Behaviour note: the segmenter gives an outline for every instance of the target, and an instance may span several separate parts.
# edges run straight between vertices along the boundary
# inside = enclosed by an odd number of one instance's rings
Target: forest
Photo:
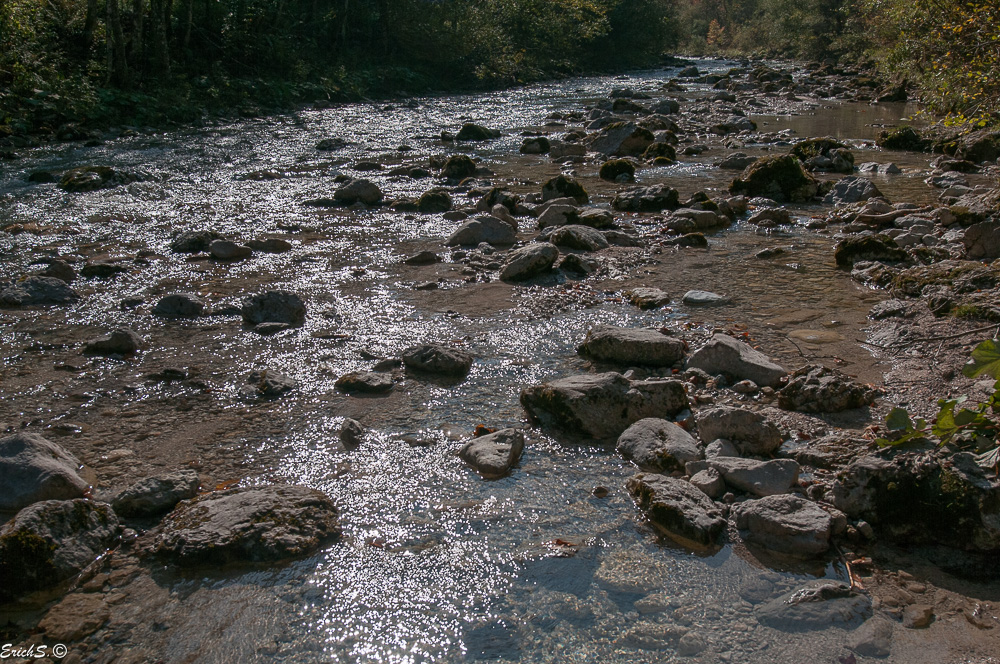
[[[90,125],[192,122],[211,112],[255,114],[303,102],[316,103],[449,90],[495,88],[579,73],[612,71],[659,64],[665,54],[770,57],[859,62],[868,60],[886,81],[906,84],[936,111],[948,113],[955,122],[980,125],[995,124],[1000,96],[1000,4],[993,0],[479,0],[39,0],[7,0],[0,5],[0,133],[49,132],[67,122]]]

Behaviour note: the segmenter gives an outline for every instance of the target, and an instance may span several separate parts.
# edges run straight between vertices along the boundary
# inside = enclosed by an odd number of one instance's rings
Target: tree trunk
[[[114,85],[120,87],[128,87],[130,76],[125,47],[125,40],[121,24],[120,8],[117,0],[106,0],[108,35],[108,59],[109,81]]]
[[[166,76],[169,72],[169,55],[166,34],[166,20],[165,9],[167,4],[166,0],[150,0],[149,61],[150,73],[156,77]]]

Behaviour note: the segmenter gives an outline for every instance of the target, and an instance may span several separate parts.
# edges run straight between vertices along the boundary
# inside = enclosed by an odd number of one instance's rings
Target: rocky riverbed
[[[618,78],[580,79],[490,94],[355,105],[168,133],[131,129],[67,144],[7,144],[0,193],[0,385],[0,477],[4,486],[0,557],[4,641],[19,646],[67,644],[66,661],[657,661],[995,662],[999,639],[1000,483],[968,453],[878,448],[884,417],[894,405],[930,417],[939,397],[992,394],[992,382],[966,380],[959,371],[971,348],[999,325],[998,135],[900,127],[914,108],[857,72],[824,66],[698,61]]]

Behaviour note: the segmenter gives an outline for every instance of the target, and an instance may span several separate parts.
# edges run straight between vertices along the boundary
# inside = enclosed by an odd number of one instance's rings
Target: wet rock
[[[908,254],[902,249],[888,236],[878,235],[880,236],[862,236],[845,238],[836,244],[835,251],[835,259],[839,268],[851,268],[855,263],[865,261],[900,262],[908,260]]]
[[[110,608],[100,593],[74,593],[67,596],[49,610],[38,626],[45,634],[45,639],[61,642],[78,640],[88,636],[104,625],[110,616]]]
[[[85,264],[80,273],[84,277],[89,278],[106,279],[115,277],[128,271],[128,267],[120,263],[109,261],[93,261]]]
[[[268,336],[277,334],[286,330],[291,329],[290,325],[286,323],[274,322],[263,322],[253,327],[254,332],[262,336]]]
[[[671,366],[683,358],[685,350],[684,342],[666,335],[655,329],[641,328],[626,328],[604,325],[600,325],[589,331],[584,342],[578,347],[578,352],[600,361],[630,365],[661,366]]]
[[[680,207],[678,191],[663,184],[646,187],[635,188],[619,194],[612,200],[612,206],[615,210],[637,212],[658,212],[664,210],[674,210]]]
[[[935,543],[970,550],[990,551],[1000,549],[1000,481],[987,476],[969,453],[961,452],[940,458],[931,452],[901,452],[889,459],[874,455],[859,458],[840,473],[832,488],[832,504],[849,516],[866,520],[884,535],[901,544]]]
[[[908,309],[906,302],[898,299],[891,299],[879,303],[873,306],[869,312],[868,317],[874,320],[882,320],[888,318],[905,317],[907,313]]]
[[[699,460],[703,456],[698,442],[676,423],[658,418],[645,418],[636,422],[623,432],[618,439],[616,448],[619,453],[645,471],[665,473],[684,470],[686,462]]]
[[[614,159],[606,161],[602,164],[599,170],[599,178],[610,181],[617,181],[624,176],[624,181],[629,181],[634,177],[635,171],[635,167],[633,163],[626,159]]]
[[[252,249],[247,246],[239,244],[235,242],[219,239],[221,240],[214,240],[209,246],[209,252],[214,259],[225,261],[233,261],[242,259],[252,255]]]
[[[906,126],[902,126],[889,130],[884,130],[876,140],[876,144],[883,149],[921,152],[927,150],[930,146],[930,141],[922,138],[912,127]]]
[[[867,162],[860,164],[857,168],[857,170],[862,173],[869,173],[881,175],[891,175],[898,174],[902,172],[896,164],[891,162],[887,164],[881,164],[877,162]]]
[[[716,505],[701,491],[684,480],[653,474],[638,474],[628,480],[626,487],[648,519],[655,525],[670,533],[705,546],[713,545],[724,530],[726,523]]]
[[[348,146],[349,144],[345,139],[338,137],[323,139],[316,144],[315,149],[319,151],[335,151]]]
[[[589,196],[581,184],[574,179],[564,175],[560,175],[549,180],[543,185],[542,192],[542,200],[546,201],[558,198],[571,198],[581,205],[586,205],[589,201]]]
[[[529,137],[524,140],[520,148],[520,152],[523,154],[546,154],[550,152],[551,146],[549,139],[545,137]]]
[[[887,657],[891,652],[892,637],[895,624],[890,620],[882,616],[876,615],[866,621],[849,635],[847,645],[849,649],[864,657]]]
[[[348,448],[354,448],[361,444],[365,431],[363,426],[356,420],[349,418],[345,418],[339,433],[339,438],[342,444]]]
[[[587,151],[585,146],[579,143],[567,142],[555,140],[550,142],[551,147],[549,153],[550,157],[554,160],[559,160],[568,157],[585,156]]]
[[[438,344],[426,344],[407,348],[402,355],[402,360],[407,369],[428,373],[459,377],[464,376],[470,371],[473,360],[473,356],[467,352],[454,347]]]
[[[603,234],[596,229],[586,226],[572,224],[555,228],[548,237],[549,242],[560,247],[585,251],[597,251],[608,248],[610,244]]]
[[[318,549],[323,543],[340,536],[337,510],[325,494],[307,487],[291,485],[274,485],[262,487],[246,487],[211,493],[182,503],[163,519],[160,525],[141,539],[139,545],[142,555],[160,557],[185,567],[250,562],[256,563],[269,562],[307,555]]]
[[[435,252],[428,250],[424,250],[405,259],[403,262],[409,265],[428,265],[440,262],[444,259]]]
[[[773,208],[769,207],[755,211],[747,220],[748,223],[764,227],[774,227],[778,225],[784,225],[792,223],[792,219],[788,210],[784,208]]]
[[[79,498],[72,500],[48,500],[34,503],[18,512],[15,517],[0,527],[0,577],[5,580],[0,586],[0,601],[12,599],[29,592],[53,586],[75,575],[89,565],[117,540],[120,529],[117,518],[109,505]]]
[[[247,384],[257,396],[267,399],[276,398],[296,388],[298,383],[295,379],[273,371],[265,369],[266,370],[252,372],[247,379]]]
[[[687,233],[678,237],[665,241],[664,244],[668,246],[673,246],[697,248],[707,248],[709,244],[705,235],[699,232]]]
[[[111,503],[114,510],[120,517],[150,517],[170,511],[182,500],[193,498],[197,495],[200,482],[198,474],[195,470],[186,469],[155,477],[148,477],[133,484],[117,495]]]
[[[604,127],[589,143],[590,150],[612,156],[641,156],[648,146],[654,142],[654,136],[649,130],[638,126],[631,122],[617,122]]]
[[[205,306],[204,302],[194,294],[186,293],[175,293],[161,298],[154,307],[152,311],[154,315],[170,318],[189,318],[201,316]]]
[[[819,184],[813,177],[804,171],[798,159],[791,155],[764,157],[747,167],[739,177],[734,180],[730,186],[729,191],[734,194],[743,194],[749,196],[762,196],[772,198],[777,201],[806,202],[813,198],[819,190]]]
[[[501,136],[501,132],[473,123],[464,123],[455,138],[458,141],[470,141],[475,142],[492,140]]]
[[[700,369],[712,375],[722,373],[739,380],[743,379],[750,380],[760,386],[779,387],[781,378],[788,374],[785,369],[771,361],[767,356],[746,344],[726,335],[716,333],[705,346],[696,351],[688,360],[686,367]]]
[[[872,616],[871,600],[845,583],[831,580],[818,580],[809,583],[757,607],[756,616],[760,624],[786,631],[825,629],[833,626],[848,628],[858,625]]]
[[[305,304],[299,296],[287,291],[268,291],[250,297],[243,301],[241,309],[242,318],[245,325],[254,326],[264,323],[282,323],[294,327],[300,327],[305,324],[306,309]]]
[[[468,155],[451,155],[445,162],[442,169],[441,174],[444,178],[459,180],[476,175],[477,169],[476,163]]]
[[[104,166],[87,166],[70,170],[63,174],[58,184],[59,188],[71,193],[89,192],[113,187],[134,182],[140,181],[141,177],[136,174],[128,173]]]
[[[577,223],[581,211],[576,206],[568,205],[553,204],[548,206],[538,217],[537,226],[540,229]]]
[[[726,215],[712,209],[701,209],[681,208],[674,211],[667,221],[667,227],[672,231],[685,233],[693,231],[707,231],[730,225],[731,221]]]
[[[484,215],[463,223],[446,241],[447,246],[476,246],[483,242],[493,245],[512,245],[516,239],[516,231],[506,222],[491,215]]]
[[[725,297],[711,292],[699,290],[691,290],[686,292],[682,298],[682,303],[694,306],[703,306],[723,304],[729,300]]]
[[[716,165],[721,169],[734,170],[738,170],[742,171],[757,161],[757,157],[751,157],[744,153],[740,152],[734,152],[723,159]]]
[[[631,303],[641,309],[653,309],[662,307],[670,302],[670,296],[661,289],[641,287],[628,292],[627,295]]]
[[[507,474],[513,466],[520,458],[524,445],[524,436],[522,431],[512,428],[506,428],[487,435],[475,438],[469,441],[461,448],[458,456],[480,473],[483,477],[490,479],[498,478]]]
[[[719,471],[714,468],[711,467],[697,472],[691,476],[690,481],[691,485],[697,488],[714,500],[720,499],[726,490],[726,484]]]
[[[810,413],[833,413],[856,408],[861,408],[871,404],[875,397],[874,390],[855,382],[841,372],[818,365],[808,365],[797,370],[790,376],[787,385],[778,392],[778,406],[784,409]]]
[[[268,238],[263,240],[257,239],[251,240],[247,242],[247,246],[254,251],[259,251],[264,253],[275,254],[286,253],[292,249],[292,244],[288,241],[277,238]]]
[[[717,456],[706,461],[709,467],[717,469],[729,487],[757,496],[765,497],[788,493],[798,480],[799,464],[792,459],[780,459],[765,461],[726,456]]]
[[[657,166],[664,166],[673,164],[677,157],[675,148],[669,143],[662,141],[656,141],[648,146],[642,153],[642,160],[650,162]]]
[[[172,251],[176,253],[195,253],[207,251],[210,245],[214,240],[219,239],[218,234],[212,231],[204,230],[200,231],[186,231],[179,234],[173,239],[170,246]]]
[[[994,260],[1000,257],[1000,223],[994,222],[981,222],[971,226],[965,231],[962,241],[969,259],[978,260]]]
[[[530,417],[545,427],[560,429],[569,433],[577,433],[600,439],[616,438],[631,424],[643,418],[672,416],[685,409],[689,402],[682,382],[676,380],[658,379],[631,381],[618,373],[611,372],[573,376],[522,389],[519,399]]]
[[[810,557],[824,554],[829,549],[832,527],[831,515],[813,502],[791,495],[771,495],[760,499],[744,502],[734,507],[736,525],[745,541],[756,546],[780,553],[800,557]]]
[[[335,387],[343,392],[350,393],[383,394],[393,390],[394,384],[391,376],[385,373],[371,372],[353,372],[340,376],[335,383]]]
[[[119,355],[125,356],[134,354],[143,348],[144,343],[141,337],[135,332],[127,328],[119,328],[106,335],[96,338],[86,343],[83,350],[84,354],[92,355],[111,356]]]
[[[824,204],[831,205],[842,205],[854,203],[882,196],[882,194],[874,183],[865,178],[854,176],[848,176],[837,182],[824,198]]]
[[[665,99],[653,105],[651,109],[652,113],[659,115],[670,115],[678,113],[680,109],[680,105],[679,102],[673,99]]]
[[[588,275],[597,271],[600,266],[600,262],[594,259],[578,254],[570,254],[564,256],[557,266],[560,270],[578,275]]]
[[[546,272],[550,271],[559,255],[559,250],[555,245],[545,242],[530,244],[515,250],[510,253],[500,273],[500,278],[504,281],[511,282],[522,281]]]
[[[71,304],[79,299],[78,295],[66,282],[59,278],[43,276],[31,276],[9,284],[4,287],[0,281],[0,307],[11,307]]]
[[[780,447],[783,437],[777,426],[759,413],[745,409],[727,406],[720,406],[699,412],[697,416],[697,424],[699,436],[703,441],[713,441],[717,439],[725,439],[733,443],[742,454],[764,456],[772,453]]]
[[[0,495],[0,511],[13,511],[21,509],[35,502],[54,499],[61,500],[82,497],[89,484],[77,474],[82,465],[77,458],[59,446],[36,434],[21,432],[0,439],[0,483],[4,488]]]
[[[341,205],[349,206],[359,202],[368,205],[375,205],[379,203],[383,200],[383,193],[377,185],[369,180],[365,179],[356,179],[348,182],[335,191],[333,197],[334,201]]]
[[[440,189],[432,189],[422,194],[417,201],[417,208],[419,212],[427,214],[442,213],[449,211],[453,207],[453,202],[451,197],[447,191]]]
[[[712,125],[710,129],[713,133],[723,136],[734,133],[756,131],[757,127],[756,123],[746,116],[736,115],[732,115],[721,121]]]
[[[76,279],[77,275],[73,267],[63,260],[54,259],[50,261],[46,268],[38,275],[44,277],[50,277],[59,279],[67,283],[71,283]]]
[[[598,229],[603,229],[610,228],[614,223],[614,216],[610,211],[592,208],[581,211],[575,223]]]

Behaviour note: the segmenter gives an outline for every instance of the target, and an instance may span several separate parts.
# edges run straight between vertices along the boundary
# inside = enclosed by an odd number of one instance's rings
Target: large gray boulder
[[[143,555],[160,557],[182,566],[213,565],[246,562],[268,562],[307,555],[319,548],[321,544],[340,535],[337,510],[325,494],[307,487],[292,485],[272,485],[261,487],[246,487],[211,493],[179,504],[159,525],[140,540],[139,549]]]
[[[683,358],[685,350],[684,342],[666,335],[655,329],[643,328],[625,328],[606,325],[601,325],[589,331],[583,343],[579,346],[578,351],[597,360],[628,365],[638,365],[664,367],[671,366]]]
[[[298,295],[287,291],[268,291],[264,293],[254,295],[243,301],[241,311],[244,323],[251,326],[255,326],[264,323],[282,323],[294,327],[304,326],[306,315],[306,308],[304,303]]]
[[[546,272],[551,269],[559,255],[559,250],[555,245],[545,242],[533,243],[512,251],[508,256],[499,276],[504,281],[513,282],[525,280]]]
[[[620,435],[616,446],[619,453],[645,471],[665,473],[683,470],[688,462],[702,459],[702,451],[697,441],[676,423],[658,418],[645,418],[633,424]]]
[[[569,224],[577,223],[580,215],[580,209],[574,205],[564,204],[555,204],[547,206],[538,216],[537,225],[539,230],[555,226],[563,226]]]
[[[12,599],[32,591],[50,587],[75,575],[92,563],[116,541],[121,530],[117,518],[109,505],[80,498],[66,501],[50,500],[35,503],[21,510],[15,517],[0,528],[0,600]]]
[[[610,244],[604,235],[595,228],[576,224],[571,224],[555,228],[548,237],[551,243],[560,247],[585,251],[597,251],[608,248]]]
[[[700,490],[683,480],[656,474],[638,474],[627,481],[627,488],[649,520],[655,525],[671,534],[704,546],[713,545],[723,531],[726,523],[715,503]]]
[[[590,142],[589,148],[593,151],[602,153],[609,156],[640,156],[655,140],[653,135],[649,130],[642,128],[631,122],[618,122],[607,126],[596,136]]]
[[[788,592],[757,607],[754,613],[761,624],[784,631],[826,630],[832,626],[849,629],[859,626],[873,615],[871,598],[841,581],[822,579],[809,582],[794,590]]]
[[[144,478],[126,488],[115,497],[111,504],[116,513],[122,517],[150,517],[170,511],[182,500],[194,498],[197,494],[200,481],[197,471],[186,469],[164,475]]]
[[[745,409],[727,406],[721,406],[699,412],[696,419],[699,436],[706,443],[719,439],[730,440],[743,455],[769,455],[780,447],[783,437],[777,426],[758,413]]]
[[[866,178],[855,176],[848,176],[837,182],[824,198],[824,203],[828,205],[844,205],[882,196],[882,194],[875,184]]]
[[[447,246],[476,246],[483,242],[496,246],[513,244],[516,239],[516,230],[508,223],[491,215],[484,215],[465,222],[449,236],[446,242]]]
[[[746,542],[780,553],[800,557],[810,557],[824,554],[829,549],[832,530],[832,519],[830,514],[814,503],[794,495],[774,495],[742,503],[734,507],[736,524]]]
[[[968,258],[978,260],[993,260],[1000,257],[1000,223],[990,221],[975,224],[966,229],[962,240],[966,250]]]
[[[447,376],[464,376],[470,371],[473,360],[473,356],[467,352],[457,348],[441,344],[425,344],[407,348],[402,355],[402,361],[408,369]]]
[[[79,297],[75,291],[64,281],[55,277],[41,276],[32,276],[12,283],[0,291],[0,307],[12,307],[69,304],[77,301]]]
[[[0,439],[0,486],[4,487],[0,493],[0,510],[5,511],[19,510],[35,502],[55,499],[62,500],[83,497],[89,483],[79,476],[78,470],[82,465],[78,459],[62,448],[37,434],[21,432]]]
[[[524,436],[522,431],[512,428],[506,428],[487,435],[470,440],[460,449],[459,456],[482,475],[487,478],[498,478],[507,474],[520,457],[523,451],[524,443]]]
[[[688,399],[682,382],[668,379],[655,379],[632,381],[615,372],[598,374],[585,374],[561,379],[522,389],[520,401],[529,415],[543,426],[600,439],[616,438],[629,426],[642,418],[673,416],[688,407]]]
[[[798,480],[799,466],[796,461],[789,459],[780,459],[765,461],[726,456],[717,456],[707,461],[708,466],[716,469],[722,476],[727,485],[735,489],[761,497],[788,493]]]
[[[716,333],[704,346],[691,355],[687,363],[687,367],[700,369],[710,374],[726,374],[740,380],[750,380],[760,386],[776,387],[780,386],[780,379],[788,373],[785,369],[773,362],[765,355],[746,344],[726,335]]]
[[[383,200],[383,193],[377,185],[366,179],[356,179],[348,182],[336,190],[333,196],[334,200],[340,204],[349,205],[360,202],[366,205],[375,205]]]
[[[857,383],[839,371],[816,365],[807,365],[793,373],[785,386],[778,392],[778,405],[784,409],[812,413],[832,413],[863,407],[871,404],[876,394],[874,390]]]

